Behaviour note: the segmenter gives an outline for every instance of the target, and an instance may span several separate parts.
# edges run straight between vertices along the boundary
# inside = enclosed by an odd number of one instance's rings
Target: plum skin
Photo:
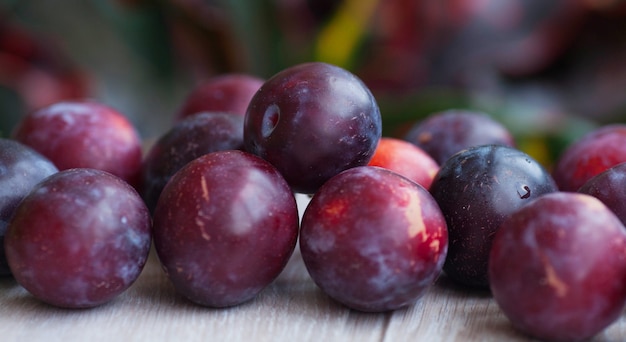
[[[244,151],[231,150],[210,153],[193,160],[174,175],[163,190],[155,211],[153,229],[155,248],[162,266],[177,292],[196,304],[212,307],[224,307],[237,305],[252,299],[276,278],[286,265],[295,248],[298,235],[299,219],[295,197],[282,175],[267,161]]]
[[[4,238],[8,224],[16,209],[21,200],[28,194],[35,185],[47,177],[57,172],[57,167],[48,159],[33,149],[25,145],[14,140],[0,138],[0,276],[9,276],[11,272],[7,263],[4,250]]]
[[[371,158],[382,134],[382,120],[376,100],[365,84],[354,75],[342,68],[321,62],[313,62],[299,64],[280,71],[265,82],[251,100],[244,120],[244,142],[246,150],[267,160],[281,172],[294,191],[304,193],[314,193],[326,180],[340,172],[351,167],[366,165]]]
[[[470,287],[483,288],[488,287],[487,266],[492,239],[504,218],[517,209],[537,197],[557,190],[556,184],[546,169],[527,154],[515,148],[504,145],[482,145],[468,148],[450,157],[440,168],[430,188],[431,193],[439,205],[446,219],[449,236],[449,248],[444,268],[446,275],[456,282]]]
[[[495,235],[489,261],[489,275],[491,291],[496,302],[515,327],[532,336],[547,340],[562,341],[585,340],[598,333],[621,316],[626,299],[626,229],[619,219],[595,197],[579,193],[557,192],[542,196],[509,216]]]
[[[390,170],[372,166],[360,166],[345,171],[328,180],[314,196],[304,212],[301,225],[300,248],[305,265],[314,282],[330,297],[348,307],[365,312],[379,312],[397,309],[412,304],[422,296],[440,274],[447,250],[447,233],[445,220],[434,200],[425,188]]]
[[[76,168],[64,170],[54,174],[37,185],[22,201],[9,224],[5,240],[7,260],[17,282],[37,298],[51,305],[67,308],[89,308],[108,302],[131,286],[141,273],[147,259],[151,244],[150,215],[141,197],[129,184],[116,176],[101,170]]]

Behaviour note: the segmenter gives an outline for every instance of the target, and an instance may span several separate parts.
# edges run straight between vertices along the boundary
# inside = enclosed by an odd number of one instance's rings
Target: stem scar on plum
[[[266,139],[269,138],[272,133],[278,124],[280,117],[280,107],[275,104],[271,104],[265,111],[263,118],[261,130],[262,137]]]

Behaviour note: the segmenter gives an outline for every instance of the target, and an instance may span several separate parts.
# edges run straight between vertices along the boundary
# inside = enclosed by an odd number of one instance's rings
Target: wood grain
[[[469,291],[456,285],[443,275],[426,295],[410,307],[386,313],[372,314],[350,310],[331,300],[318,289],[308,275],[298,250],[296,251],[283,273],[255,299],[245,304],[225,309],[214,309],[197,306],[177,294],[160,268],[156,254],[152,252],[145,269],[137,281],[130,289],[108,304],[88,310],[67,310],[46,305],[30,295],[11,278],[0,279],[0,341],[9,341],[261,341],[501,341],[533,341],[516,332],[500,311],[488,292]],[[592,341],[626,341],[626,317],[621,318]]]

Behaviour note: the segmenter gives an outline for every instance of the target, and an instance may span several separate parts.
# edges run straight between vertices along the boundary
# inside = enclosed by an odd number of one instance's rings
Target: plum
[[[139,276],[146,262],[151,245],[150,218],[147,208],[136,190],[120,178],[104,171],[84,168],[61,170],[38,183],[19,205],[8,226],[5,241],[7,261],[17,282],[38,299],[52,305],[67,308],[88,308],[103,304],[111,300],[131,286]]]
[[[142,144],[138,133],[128,118],[116,110],[102,103],[91,100],[61,101],[30,113],[21,120],[12,132],[12,138],[34,149],[49,159],[61,170],[72,168],[92,168],[109,172],[121,178],[134,186],[138,185],[142,159]]]
[[[606,170],[611,167],[626,161],[626,124],[621,124],[617,123],[603,126],[589,132],[570,145],[561,153],[552,172],[553,177],[561,191],[576,191],[586,182],[594,176]]]
[[[300,245],[302,257],[308,272],[317,285],[330,297],[348,307],[365,312],[379,312],[397,309],[412,304],[426,292],[440,274],[448,247],[446,222],[436,202],[424,187],[390,170],[372,166],[361,166],[344,171],[328,180],[313,196],[303,215],[301,226]]]
[[[540,197],[514,212],[502,222],[501,228],[496,232],[489,258],[489,282],[494,299],[503,312],[517,329],[538,339],[556,341],[576,341],[585,340],[597,334],[621,316],[626,302],[626,229],[619,219],[599,200],[589,195],[570,192],[555,192]]]
[[[220,112],[203,112],[185,118],[178,122],[152,145],[143,162],[142,169],[142,185],[140,191],[149,209],[153,211],[163,188],[172,176],[185,165],[194,159],[208,153],[223,150],[244,149],[243,142],[243,116],[239,116]]]
[[[583,186],[579,188],[578,192],[590,195],[596,197],[617,215],[624,224],[626,224],[626,162],[612,167],[596,175],[583,184]]]
[[[510,131],[499,122],[483,112],[455,109],[433,113],[422,121],[416,122],[406,135],[404,139],[418,146],[426,152],[441,165],[455,153],[467,148],[480,145],[499,144],[514,147],[515,141]]]
[[[473,287],[488,288],[487,265],[492,239],[504,218],[533,199],[547,193],[558,190],[548,171],[540,164],[525,153],[515,148],[502,145],[480,145],[461,151],[450,158],[442,165],[430,188],[431,193],[439,205],[446,219],[450,242],[446,261],[443,268],[446,275],[458,283]]]
[[[154,240],[155,248],[162,266],[177,292],[199,305],[214,307],[224,307],[236,305],[251,300],[277,277],[286,265],[295,248],[299,226],[299,218],[295,197],[283,177],[271,164],[255,155],[243,151],[228,150],[209,153],[191,161],[174,175],[164,188],[158,201],[154,215]]]
[[[34,186],[47,177],[58,172],[56,166],[48,159],[31,148],[14,140],[8,139],[0,138],[0,276],[4,276],[12,274],[6,261],[4,249],[4,238],[7,228],[8,223],[21,200],[31,191]]]
[[[222,74],[205,80],[192,88],[175,117],[176,122],[194,114],[202,112],[224,112],[244,117],[248,106],[251,99],[264,82],[264,79],[251,75],[239,73],[232,73],[228,74]]]
[[[371,158],[382,134],[382,120],[376,100],[365,84],[353,74],[343,68],[320,62],[296,64],[279,72],[266,81],[252,99],[246,113],[244,125],[244,142],[246,150],[267,160],[281,172],[294,191],[304,193],[313,193],[329,178],[346,169],[367,164]]]
[[[402,175],[412,180],[428,189],[439,169],[439,164],[427,153],[415,145],[400,139],[389,137],[381,137],[380,141],[372,158],[368,164],[370,166],[377,166],[389,169]]]

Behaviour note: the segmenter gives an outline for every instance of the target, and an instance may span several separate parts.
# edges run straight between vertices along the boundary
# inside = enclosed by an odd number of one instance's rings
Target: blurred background
[[[183,100],[195,84],[212,76],[233,72],[246,73],[266,78],[293,64],[309,61],[325,61],[348,69],[365,81],[378,100],[383,117],[385,135],[402,136],[413,123],[436,111],[463,108],[486,112],[502,122],[516,135],[519,147],[548,166],[566,144],[597,125],[626,120],[626,0],[66,0],[62,1],[0,0],[0,136],[7,136],[21,115],[62,99],[94,98],[116,108],[131,119],[144,139],[152,139],[166,132]]]

